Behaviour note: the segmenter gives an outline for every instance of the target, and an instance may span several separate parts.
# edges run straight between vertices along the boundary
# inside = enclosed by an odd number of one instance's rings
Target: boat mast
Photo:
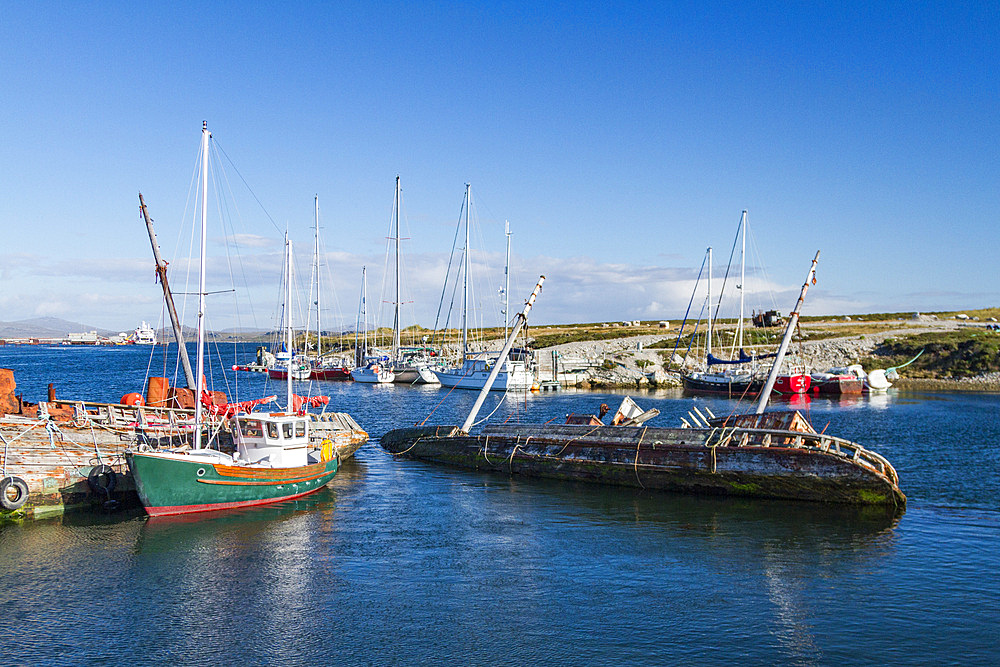
[[[291,265],[292,245],[286,230],[285,241],[286,262],[285,273],[285,308],[286,342],[288,352],[287,373],[286,378],[287,412],[293,412],[293,400],[292,371],[294,355],[293,350],[291,307],[291,284],[292,280]]]
[[[740,292],[740,305],[739,320],[737,325],[738,341],[738,349],[742,351],[744,339],[744,295],[745,271],[746,233],[747,211],[743,210],[741,217],[742,238],[741,261],[741,270],[740,283],[738,287]]]
[[[151,242],[157,272],[162,288],[167,309],[178,348],[182,367],[185,375],[188,388],[195,386],[196,382],[191,366],[186,346],[183,338],[182,331],[167,278],[167,263],[162,259],[152,221],[148,213],[142,194],[139,192],[140,209],[144,219]]]
[[[361,350],[359,346],[359,334],[361,322],[361,310],[363,301],[359,299],[359,308],[356,316],[355,335],[355,367],[360,367],[362,358],[361,354]],[[365,270],[363,266],[363,275]],[[362,294],[362,300],[363,298],[363,292]]]
[[[471,183],[466,183],[466,214],[465,237],[464,267],[463,270],[463,315],[462,319],[463,325],[462,347],[463,351],[462,358],[463,364],[468,354],[468,293],[469,271],[470,257],[469,259],[470,220],[471,198]]]
[[[392,359],[394,364],[398,359],[400,346],[400,326],[399,319],[400,297],[400,286],[399,282],[400,276],[400,230],[399,226],[400,208],[400,178],[397,174],[396,181],[395,200],[394,204],[395,214],[395,290],[394,313],[393,335],[392,348]]]
[[[771,368],[765,385],[761,392],[756,409],[756,415],[764,412],[783,360],[799,318],[800,310],[805,298],[810,282],[815,283],[815,271],[820,251],[817,251],[812,263],[805,282],[802,287],[798,300],[789,318],[782,341]]]
[[[498,359],[506,359],[512,347],[513,343],[526,321],[535,300],[541,289],[546,276],[542,275],[525,304],[524,308],[518,315],[503,348],[500,353]],[[484,401],[501,370],[506,365],[498,362],[493,365],[491,372],[479,394],[473,407],[461,428],[463,432],[468,433]]]
[[[708,267],[708,297],[707,340],[706,349],[707,347],[706,357],[712,353],[712,328],[713,324],[712,317],[712,247],[707,247]]]
[[[363,365],[365,358],[368,354],[368,341],[367,320],[366,297],[367,290],[366,273],[366,267],[363,265],[363,270],[362,293],[360,306],[361,312],[361,317],[363,329],[362,357],[359,366]]]
[[[316,281],[316,302],[315,300],[317,321],[316,324],[317,340],[316,347],[316,363],[319,363],[321,355],[321,321],[320,323],[321,311],[319,253],[319,217],[318,194],[315,197],[315,229],[314,252],[314,266]]]
[[[195,407],[195,449],[201,449],[202,408],[201,401],[202,394],[205,389],[204,366],[204,341],[205,337],[204,324],[205,300],[205,274],[207,238],[207,205],[208,183],[208,143],[211,135],[207,129],[207,121],[203,121],[202,140],[202,191],[201,214],[200,256],[198,302],[197,325],[197,365]]]
[[[504,289],[505,303],[503,312],[504,318],[504,337],[507,338],[509,314],[509,271],[510,259],[511,235],[509,221],[505,221],[506,249],[506,256],[504,277],[505,279]]]

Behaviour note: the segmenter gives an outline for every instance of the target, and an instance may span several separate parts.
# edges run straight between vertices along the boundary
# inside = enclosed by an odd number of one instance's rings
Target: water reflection
[[[143,522],[137,536],[134,553],[158,553],[187,550],[194,546],[200,551],[207,549],[212,552],[212,557],[223,559],[233,556],[240,549],[240,545],[257,542],[262,533],[274,530],[275,524],[318,511],[334,511],[336,507],[336,494],[332,489],[326,487],[303,498],[255,507],[159,517],[147,517]]]

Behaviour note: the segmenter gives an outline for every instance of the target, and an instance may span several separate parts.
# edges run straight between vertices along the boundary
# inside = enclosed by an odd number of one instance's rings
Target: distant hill
[[[69,321],[53,317],[41,317],[9,322],[0,322],[0,338],[25,338],[29,337],[42,338],[61,338],[70,333],[82,333],[96,330],[98,334],[106,336],[120,333],[117,331],[113,331],[77,322]]]

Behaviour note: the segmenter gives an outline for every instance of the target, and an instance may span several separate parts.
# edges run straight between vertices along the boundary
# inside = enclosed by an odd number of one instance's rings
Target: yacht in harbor
[[[134,330],[129,339],[133,344],[150,345],[155,345],[157,341],[155,331],[146,321],[142,321],[140,325]]]

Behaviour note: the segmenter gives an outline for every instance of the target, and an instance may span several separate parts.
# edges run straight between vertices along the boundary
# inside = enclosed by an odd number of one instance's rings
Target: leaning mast
[[[140,209],[145,222],[151,243],[158,276],[161,284],[168,313],[177,344],[182,367],[188,387],[194,387],[196,382],[184,340],[180,323],[167,277],[167,263],[162,258],[153,225],[141,193],[139,193]]]

